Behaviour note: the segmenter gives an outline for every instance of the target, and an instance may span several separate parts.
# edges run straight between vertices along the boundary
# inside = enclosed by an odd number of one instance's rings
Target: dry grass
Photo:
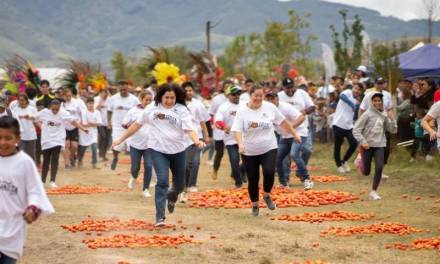
[[[173,215],[167,215],[167,223],[177,224],[177,230],[163,230],[154,233],[193,235],[201,244],[185,245],[177,249],[89,249],[80,241],[90,237],[83,233],[71,233],[62,229],[60,225],[78,223],[89,215],[95,218],[118,217],[122,219],[134,218],[154,221],[154,200],[142,198],[140,185],[134,191],[87,195],[55,196],[50,197],[57,211],[54,215],[44,217],[30,227],[24,256],[19,263],[116,263],[124,260],[133,263],[283,263],[308,260],[322,260],[333,263],[439,263],[439,252],[427,250],[405,252],[385,249],[385,244],[401,241],[407,243],[416,238],[438,236],[440,223],[440,204],[434,204],[434,197],[440,199],[440,163],[438,158],[430,164],[423,161],[413,164],[407,163],[408,155],[402,151],[397,151],[386,171],[391,177],[381,184],[380,190],[383,200],[374,203],[365,199],[371,183],[371,178],[358,176],[355,171],[349,175],[352,181],[333,183],[317,183],[315,189],[329,189],[347,191],[357,194],[362,199],[356,202],[316,208],[288,208],[271,211],[262,208],[259,217],[251,217],[248,209],[206,209],[188,208],[180,203]],[[361,225],[374,222],[377,218],[364,222],[332,222],[314,223],[270,221],[271,217],[283,214],[296,214],[329,210],[341,210],[362,213],[374,213],[379,219],[404,223],[418,228],[432,230],[431,234],[415,234],[401,237],[392,235],[377,235],[319,238],[319,232],[333,226],[342,226]],[[113,188],[124,188],[126,184],[121,180],[129,178],[128,165],[121,165],[114,173],[106,167],[100,170],[92,170],[87,164],[84,170],[60,171],[58,184],[97,184]],[[211,180],[207,166],[203,163],[200,171],[199,184],[201,190],[232,187],[229,178],[229,166],[225,158],[217,181]],[[330,145],[316,145],[311,164],[333,169],[331,149]],[[152,231],[135,231],[128,233],[152,234]],[[312,174],[326,174],[330,172],[315,172]],[[408,194],[409,198],[403,199],[402,194]],[[420,196],[421,200],[416,200],[415,196]],[[302,188],[299,184],[293,188]],[[213,234],[216,238],[210,239]]]

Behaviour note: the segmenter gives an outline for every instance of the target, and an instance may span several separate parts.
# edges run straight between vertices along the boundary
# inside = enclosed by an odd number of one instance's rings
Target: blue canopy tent
[[[400,68],[405,78],[411,79],[421,77],[429,77],[440,78],[440,47],[431,44],[427,44],[423,46],[414,50],[403,53],[399,55]]]

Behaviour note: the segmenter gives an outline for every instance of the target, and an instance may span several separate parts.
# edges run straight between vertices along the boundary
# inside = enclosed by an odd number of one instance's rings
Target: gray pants
[[[19,144],[19,148],[25,152],[27,154],[35,161],[36,151],[36,140],[21,140]]]

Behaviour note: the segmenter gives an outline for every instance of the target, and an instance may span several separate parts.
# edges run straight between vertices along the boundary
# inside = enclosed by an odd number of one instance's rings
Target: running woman
[[[143,125],[148,124],[150,128],[149,146],[151,149],[153,164],[157,177],[157,182],[155,192],[156,220],[156,226],[163,226],[165,219],[165,207],[167,203],[169,213],[173,213],[178,196],[183,191],[185,178],[185,150],[187,146],[186,137],[188,135],[198,148],[204,148],[204,143],[199,139],[192,122],[192,116],[185,104],[185,91],[180,87],[173,84],[165,84],[160,87],[154,100],[154,104],[147,107],[140,118],[134,123],[118,138],[114,141],[113,146],[117,146],[142,128]],[[171,170],[173,187],[169,190],[169,170]]]
[[[41,145],[43,157],[42,178],[43,183],[45,184],[50,165],[50,188],[56,188],[57,186],[55,182],[57,174],[60,151],[65,144],[66,136],[66,124],[76,127],[82,130],[87,131],[81,124],[76,121],[76,118],[71,115],[65,110],[61,108],[61,101],[55,99],[50,102],[49,109],[45,109],[39,112],[36,117],[38,124],[41,128]]]
[[[41,213],[49,214],[55,211],[46,194],[34,161],[26,154],[22,151],[19,151],[16,146],[20,141],[20,131],[19,122],[14,118],[7,116],[0,118],[0,206],[0,263],[11,264],[15,264],[19,258],[23,253],[23,249],[26,237],[26,223],[30,224],[37,220]]]
[[[27,154],[35,161],[36,159],[36,147],[37,137],[34,120],[37,113],[37,110],[29,104],[29,100],[26,94],[19,94],[17,97],[18,105],[12,111],[17,118],[20,124],[21,132],[20,143],[19,145],[21,150],[22,150]]]
[[[263,198],[269,209],[273,211],[276,207],[271,198],[270,195],[274,182],[274,177],[277,152],[277,142],[274,129],[274,125],[279,125],[294,137],[296,142],[301,143],[301,138],[285,118],[273,104],[263,101],[264,93],[262,87],[255,86],[250,89],[250,100],[247,104],[241,105],[237,112],[231,131],[234,132],[235,138],[238,144],[239,151],[242,156],[248,179],[248,190],[252,206],[252,215],[258,216],[259,212],[259,189],[260,167],[262,167],[263,175],[263,189],[264,191]]]
[[[128,81],[119,81],[119,93],[115,94],[109,99],[108,108],[108,122],[112,129],[112,139],[117,139],[122,135],[125,130],[122,125],[122,122],[125,116],[130,109],[137,106],[140,103],[136,96],[133,95],[128,92]],[[117,164],[118,160],[118,156],[121,151],[127,150],[126,144],[120,144],[114,146],[113,151],[113,159],[111,165],[111,169],[115,171]]]
[[[66,139],[64,152],[65,168],[67,169],[74,168],[76,163],[78,147],[79,137],[79,133],[78,128],[68,123],[66,125]],[[72,115],[78,123],[82,123],[85,119],[86,109],[85,103],[81,99],[73,98],[74,92],[74,88],[68,87],[64,89],[64,102],[62,103],[63,109],[70,113],[71,117]]]
[[[369,195],[370,200],[380,200],[381,198],[377,192],[382,176],[382,172],[385,162],[385,150],[387,142],[386,132],[393,133],[397,133],[397,124],[393,114],[390,110],[384,114],[383,111],[383,99],[384,95],[381,93],[375,93],[369,96],[371,99],[371,105],[366,112],[363,113],[361,117],[357,121],[353,129],[353,134],[357,141],[360,143],[363,154],[364,175],[369,175],[371,170],[371,163],[374,156],[375,164],[375,171],[371,193],[370,191]]]
[[[111,145],[111,126],[109,126],[108,117],[108,98],[109,94],[108,90],[104,89],[99,92],[99,94],[94,98],[95,102],[95,108],[101,115],[102,124],[98,128],[98,150],[99,156],[103,161],[107,161],[106,153]]]
[[[144,169],[142,195],[147,198],[151,196],[149,189],[152,176],[153,165],[151,157],[151,150],[148,146],[148,141],[151,134],[149,125],[147,123],[127,140],[130,147],[131,169],[131,178],[129,179],[128,186],[129,189],[134,189],[139,173],[142,159],[143,159]],[[152,102],[153,98],[150,91],[146,91],[139,94],[139,98],[140,104],[128,111],[122,123],[125,128],[127,128],[141,117],[146,107]]]

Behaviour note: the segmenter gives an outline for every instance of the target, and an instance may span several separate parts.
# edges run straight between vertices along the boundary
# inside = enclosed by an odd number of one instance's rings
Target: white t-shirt
[[[193,125],[197,132],[199,139],[203,139],[203,131],[200,125],[200,122],[206,122],[210,120],[210,116],[204,105],[200,100],[194,98],[193,97],[191,101],[187,102],[187,106],[191,113],[193,118]],[[188,138],[189,142],[187,143],[192,144],[192,141]]]
[[[291,105],[285,102],[279,102],[278,109],[281,113],[283,115],[284,115],[287,120],[292,123],[302,114],[301,112]],[[298,135],[304,137],[308,136],[308,129],[305,124],[305,120],[296,128],[295,129]],[[276,126],[276,131],[280,134],[282,138],[293,138],[293,136],[280,126]]]
[[[192,121],[192,117],[187,107],[179,104],[177,104],[171,108],[165,108],[162,104],[156,105],[152,104],[147,107],[140,118],[136,122],[141,125],[148,124],[150,125],[150,137],[148,145],[151,148],[156,151],[167,154],[175,154],[183,151],[187,148],[186,137],[186,131],[191,130],[195,131]]]
[[[70,98],[72,99],[68,102],[63,102],[62,106],[64,110],[65,110],[70,113],[70,115],[74,117],[75,118],[74,120],[78,122],[82,122],[86,119],[85,114],[87,110],[87,108],[84,102],[80,99],[74,98]],[[72,124],[68,123],[66,123],[66,130],[74,130],[75,128]]]
[[[143,150],[148,149],[148,141],[151,134],[150,127],[148,123],[146,123],[134,134],[129,138],[127,140],[128,145],[140,150]],[[123,125],[128,126],[135,122],[140,118],[141,118],[143,114],[145,109],[138,106],[136,106],[128,111],[128,112],[125,116],[123,121]]]
[[[36,119],[42,123],[41,132],[41,144],[42,150],[48,149],[53,147],[60,146],[64,147],[65,143],[66,133],[66,124],[76,120],[77,119],[68,112],[61,107],[57,114],[55,114],[49,109],[45,109],[37,113]]]
[[[215,122],[220,121],[224,122],[227,127],[231,128],[235,119],[236,114],[240,106],[239,104],[235,104],[228,101],[227,101],[220,106],[214,118]],[[233,145],[237,144],[236,139],[235,141],[234,133],[230,131],[229,133],[224,133],[224,137],[223,140],[225,145]]]
[[[341,99],[339,99],[334,116],[333,115],[332,125],[336,126],[343,129],[348,130],[352,129],[354,125],[354,117],[355,113],[350,105],[349,105]],[[352,90],[348,89],[343,91],[340,95],[340,96],[344,95],[354,104],[358,103],[356,102],[358,101],[354,98]]]
[[[100,103],[102,100],[100,96],[96,96],[95,98],[94,96],[94,106],[97,112],[98,111],[100,112],[102,122],[102,126],[108,126],[108,99],[105,100],[102,105],[103,106],[99,111],[97,108],[97,107]]]
[[[218,109],[222,104],[228,101],[228,100],[224,93],[222,93],[217,95],[213,98],[209,112],[209,113],[211,116],[215,116]],[[223,140],[224,132],[221,130],[215,128],[215,126],[213,126],[213,139],[216,140]]]
[[[239,100],[240,100],[239,103],[241,104],[245,104],[249,102],[250,100],[250,94],[247,92],[245,92],[241,94]]]
[[[282,91],[278,93],[279,101],[288,103],[294,106],[295,108],[301,112],[305,111],[308,108],[314,106],[313,100],[311,98],[308,93],[301,89],[296,89],[295,94],[294,92],[293,96],[289,96],[283,91]],[[307,117],[306,117],[304,122],[307,128],[309,127],[309,121]]]
[[[110,98],[108,104],[108,111],[112,112],[111,123],[112,121],[112,129],[115,131],[123,131],[122,123],[125,116],[130,109],[138,105],[139,101],[137,97],[131,94],[130,94],[126,97],[122,97],[119,92]]]
[[[22,255],[23,251],[24,242],[26,238],[26,231],[27,225],[22,215],[29,205],[33,205],[41,209],[43,213],[53,213],[54,209],[47,197],[40,177],[34,162],[29,156],[22,151],[20,151],[14,155],[6,157],[0,157],[0,227],[0,252],[12,258],[17,259]]]
[[[98,131],[97,127],[87,127],[88,133],[85,132],[81,130],[79,130],[79,145],[84,146],[89,146],[95,143],[97,143],[98,137]],[[92,112],[91,113],[88,109],[85,114],[85,120],[83,121],[83,125],[88,125],[86,124],[92,123],[100,125],[102,124],[101,116],[100,112],[96,110]]]
[[[373,91],[369,91],[364,97],[360,105],[360,109],[364,111],[368,110],[372,103],[371,99],[374,94],[379,92]],[[383,90],[382,92],[383,96],[383,105],[384,111],[388,111],[392,109],[392,101],[391,94],[387,91]]]
[[[37,114],[37,109],[29,105],[25,108],[20,108],[22,107],[18,106],[13,109],[12,110],[14,116],[18,119],[20,126],[21,135],[21,140],[36,140],[37,136],[33,120],[26,119],[23,117],[27,115],[34,118]]]
[[[245,150],[244,154],[250,156],[260,155],[277,148],[277,142],[274,131],[274,125],[280,125],[285,118],[273,104],[263,101],[261,106],[258,110],[253,110],[246,105],[248,104],[240,105],[238,110],[231,130],[233,132],[242,132],[243,140]]]

